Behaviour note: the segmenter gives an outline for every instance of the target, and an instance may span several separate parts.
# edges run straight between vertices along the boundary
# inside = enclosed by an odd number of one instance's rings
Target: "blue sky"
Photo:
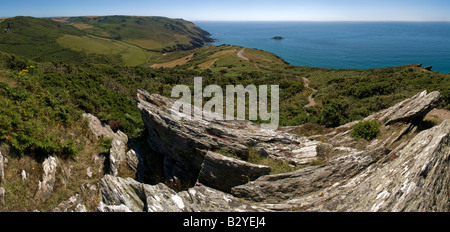
[[[145,1],[133,0],[69,0],[43,0],[39,1],[33,0],[3,0],[0,4],[0,17],[8,17],[22,15],[39,17],[60,16],[119,15],[163,16],[173,18],[181,18],[194,21],[201,20],[246,21],[450,21],[450,0],[444,0],[325,0],[224,0],[220,1],[208,0],[149,0]]]

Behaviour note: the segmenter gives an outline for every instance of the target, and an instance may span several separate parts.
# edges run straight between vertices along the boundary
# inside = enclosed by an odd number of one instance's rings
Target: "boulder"
[[[156,94],[151,95],[143,90],[138,90],[137,98],[143,121],[149,134],[147,139],[150,146],[154,151],[164,156],[164,171],[167,179],[177,178],[192,185],[196,182],[208,151],[215,152],[224,148],[231,150],[239,156],[245,156],[251,147],[262,155],[286,161],[294,165],[305,164],[317,159],[318,153],[317,148],[323,143],[280,131],[262,129],[259,125],[247,121],[233,120],[229,121],[177,120],[172,116],[172,105],[176,101]],[[215,114],[210,112],[203,112],[207,114]]]
[[[198,182],[228,193],[230,192],[232,187],[243,184],[256,179],[261,176],[268,175],[271,170],[268,166],[252,164],[244,161],[228,157],[212,152],[208,152],[203,163],[198,179]]]

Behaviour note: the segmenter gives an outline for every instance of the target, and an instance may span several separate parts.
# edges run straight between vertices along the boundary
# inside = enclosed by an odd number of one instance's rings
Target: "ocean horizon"
[[[211,43],[218,46],[224,44],[235,45],[272,52],[292,65],[314,67],[340,69],[362,69],[381,68],[411,64],[421,64],[425,67],[433,65],[433,71],[444,73],[450,73],[450,22],[360,22],[346,21],[332,22],[308,21],[193,21],[196,25],[209,32],[216,41]],[[270,39],[276,36],[284,37],[281,40]]]

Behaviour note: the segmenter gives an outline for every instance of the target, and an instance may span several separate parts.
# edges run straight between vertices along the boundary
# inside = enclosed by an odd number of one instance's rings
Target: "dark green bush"
[[[354,126],[352,131],[350,135],[354,138],[358,140],[361,139],[365,139],[369,141],[375,138],[379,135],[380,131],[380,125],[377,121],[373,120],[371,121],[363,121],[358,123]]]

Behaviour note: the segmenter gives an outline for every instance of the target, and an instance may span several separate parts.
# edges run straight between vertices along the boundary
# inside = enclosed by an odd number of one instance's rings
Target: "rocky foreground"
[[[148,144],[159,156],[166,183],[179,183],[185,188],[178,193],[163,183],[153,185],[114,176],[114,171],[101,180],[102,201],[97,210],[102,212],[121,211],[175,212],[186,211],[390,211],[449,211],[450,177],[449,163],[450,149],[450,120],[428,128],[423,126],[423,117],[439,103],[440,95],[437,91],[429,94],[425,91],[390,108],[372,115],[363,120],[377,120],[382,124],[381,135],[371,142],[356,141],[348,135],[356,122],[342,126],[324,134],[308,137],[302,137],[286,132],[295,129],[291,127],[276,131],[261,130],[258,126],[247,121],[230,121],[210,122],[201,120],[193,121],[174,121],[171,116],[171,106],[174,100],[138,90],[138,105],[148,132]],[[224,147],[244,156],[251,147],[260,155],[282,160],[296,167],[296,171],[269,176],[270,167],[250,163],[221,155],[217,152]],[[154,159],[155,154],[141,154],[140,158],[143,165]],[[313,166],[308,164],[319,159],[324,160],[323,164]],[[157,173],[147,166],[146,173],[151,175]]]
[[[306,126],[280,128],[276,131],[263,129],[248,121],[177,121],[172,118],[171,107],[175,100],[138,90],[137,103],[148,132],[147,150],[135,145],[125,134],[119,131],[115,132],[108,126],[101,123],[95,116],[88,114],[83,115],[93,136],[100,139],[107,137],[112,139],[109,155],[104,158],[94,157],[86,172],[87,182],[81,186],[82,196],[78,194],[60,203],[53,211],[88,211],[84,204],[88,201],[97,202],[100,194],[101,200],[96,209],[100,212],[218,212],[313,211],[384,211],[429,211],[450,212],[450,120],[423,120],[439,104],[440,96],[438,92],[429,93],[425,91],[390,108],[376,113],[362,120],[377,120],[381,125],[381,133],[374,141],[356,140],[349,135],[357,121],[308,136],[300,136],[296,134]],[[52,195],[56,184],[70,177],[73,167],[50,155],[42,164],[42,172],[34,198],[45,202]],[[272,175],[272,167],[225,156],[224,150],[243,158],[252,153],[288,164],[292,171]],[[5,171],[8,161],[0,152],[0,205],[5,203]],[[123,170],[133,170],[136,175],[124,174]],[[92,176],[101,179],[100,183],[90,181]],[[22,170],[22,181],[30,177]],[[123,178],[119,176],[134,176],[137,178]]]

